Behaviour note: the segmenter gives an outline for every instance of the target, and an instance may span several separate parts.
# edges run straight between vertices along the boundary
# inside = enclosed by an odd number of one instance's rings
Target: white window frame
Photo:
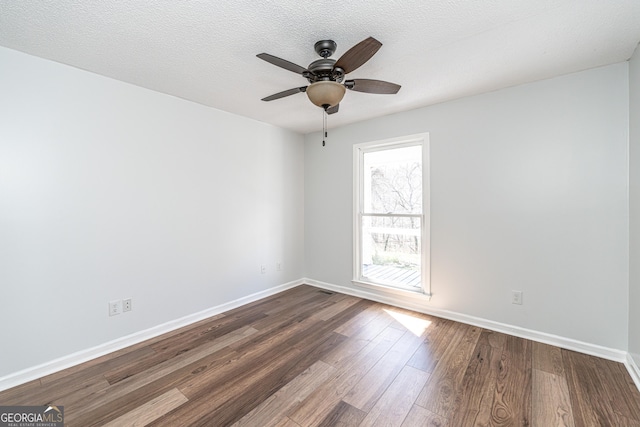
[[[354,188],[353,211],[353,232],[353,284],[395,294],[408,295],[422,295],[431,298],[430,269],[430,169],[429,133],[422,133],[377,141],[354,144],[353,149],[353,168],[354,172],[353,181]],[[422,234],[421,245],[422,249],[421,268],[421,287],[414,290],[406,288],[390,286],[367,281],[362,278],[362,252],[361,229],[364,200],[363,182],[362,175],[364,154],[370,152],[418,145],[422,146],[422,171],[423,211],[421,216],[421,226]],[[374,216],[387,216],[384,214],[377,214]],[[395,214],[390,216],[408,216]]]

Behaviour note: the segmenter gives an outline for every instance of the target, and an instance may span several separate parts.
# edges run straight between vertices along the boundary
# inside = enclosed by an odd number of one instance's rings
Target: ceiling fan
[[[402,86],[390,82],[368,79],[360,79],[344,80],[346,74],[351,73],[369,60],[383,45],[373,37],[369,37],[354,46],[342,55],[337,61],[329,57],[336,51],[337,44],[332,40],[322,40],[315,43],[314,48],[316,53],[322,58],[314,61],[306,68],[266,53],[257,54],[257,57],[277,66],[301,75],[309,81],[310,85],[290,89],[265,97],[261,101],[272,101],[305,91],[311,102],[325,110],[329,115],[338,112],[339,105],[347,89],[360,92],[378,94],[396,94]]]

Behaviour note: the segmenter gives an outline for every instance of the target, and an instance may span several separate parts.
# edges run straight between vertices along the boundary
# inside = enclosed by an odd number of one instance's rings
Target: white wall
[[[0,47],[0,325],[0,376],[81,350],[303,277],[303,136],[285,130]],[[132,296],[134,311],[108,318],[107,301]],[[267,275],[259,274],[262,263],[269,265]],[[277,261],[283,262],[284,272],[274,271]]]
[[[322,148],[320,133],[305,136],[305,276],[339,286],[352,287],[352,144],[424,132],[430,132],[431,156],[431,279],[433,296],[428,306],[513,325],[624,351],[628,341],[628,221],[627,188],[628,66],[622,63],[375,119],[329,131],[327,146]],[[341,113],[349,110],[349,97],[368,96],[372,102],[385,102],[385,97],[349,92],[341,106]],[[524,291],[524,306],[510,304],[511,289]]]
[[[629,241],[630,245],[629,312],[629,351],[637,366],[640,366],[640,47],[638,47],[629,63],[629,88],[630,98],[629,127],[630,175],[629,179],[630,229]]]

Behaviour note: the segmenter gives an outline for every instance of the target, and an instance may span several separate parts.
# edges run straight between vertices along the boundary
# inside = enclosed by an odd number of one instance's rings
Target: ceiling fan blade
[[[354,79],[345,81],[345,86],[349,89],[354,91],[377,94],[396,94],[400,90],[401,86],[393,83],[379,80],[367,79]]]
[[[327,108],[326,112],[327,112],[328,115],[334,114],[338,112],[339,110],[339,104],[336,104],[335,106]]]
[[[261,53],[256,55],[259,58],[265,61],[277,66],[293,72],[298,74],[302,74],[309,71],[303,67],[286,60],[282,59],[266,53]]]
[[[335,68],[339,68],[343,69],[345,74],[348,74],[358,68],[365,63],[379,50],[382,45],[380,42],[372,37],[369,37],[354,46],[342,55],[335,64]]]
[[[270,101],[278,99],[292,95],[302,92],[306,92],[306,90],[307,86],[303,86],[305,87],[294,88],[277,93],[269,96],[262,99],[262,101]]]

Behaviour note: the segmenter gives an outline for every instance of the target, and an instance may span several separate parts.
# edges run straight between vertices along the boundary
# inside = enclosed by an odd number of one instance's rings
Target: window
[[[355,187],[354,214],[354,283],[358,284],[380,286],[430,294],[429,277],[429,189],[428,134],[422,134],[396,139],[354,145],[354,183]]]

